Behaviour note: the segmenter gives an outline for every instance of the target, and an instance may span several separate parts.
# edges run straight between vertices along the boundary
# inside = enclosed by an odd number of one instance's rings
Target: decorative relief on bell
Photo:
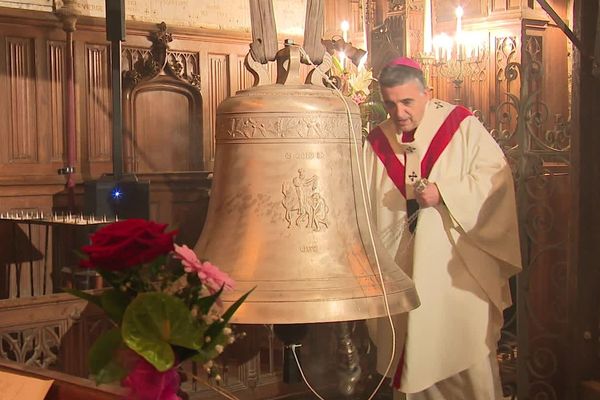
[[[300,160],[311,160],[316,159],[321,160],[326,158],[325,152],[319,151],[302,151],[300,152],[285,152],[283,157],[287,160],[293,160],[291,159]]]
[[[265,116],[219,118],[217,122],[217,139],[242,139],[265,138],[309,138],[332,139],[348,139],[348,127],[340,123],[340,119],[338,116],[308,117],[300,117],[296,116],[275,118],[271,115]]]
[[[308,228],[316,232],[323,231],[328,228],[328,223],[327,218],[329,210],[325,199],[318,190],[318,175],[307,176],[304,168],[299,168],[297,176],[288,181],[283,182],[282,189],[283,199],[281,203],[285,211],[284,219],[287,223],[288,228],[294,226],[302,228]]]

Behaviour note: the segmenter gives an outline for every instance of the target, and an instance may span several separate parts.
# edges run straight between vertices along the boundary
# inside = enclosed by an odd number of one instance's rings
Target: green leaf
[[[334,74],[338,75],[338,76],[343,74],[344,70],[344,68],[339,59],[335,56],[333,56],[332,59],[332,65],[334,70]]]
[[[100,336],[91,347],[88,355],[90,372],[94,377],[97,384],[110,383],[121,379],[127,375],[127,370],[119,362],[115,354],[123,345],[119,328],[115,327]]]
[[[213,349],[207,350],[203,350],[203,349],[198,351],[196,355],[191,358],[191,360],[196,362],[200,364],[204,364],[209,361],[215,358],[214,352],[215,353],[217,352]]]
[[[113,289],[108,289],[103,292],[100,298],[101,302],[101,306],[111,319],[118,324],[120,324],[122,320],[125,311],[130,302],[130,298],[123,292],[119,290]]]
[[[254,287],[242,296],[224,312],[222,316],[220,321],[211,324],[207,330],[206,335],[212,337],[216,337],[222,330],[227,324],[233,315],[250,294],[256,287]]]
[[[198,320],[194,319],[189,310],[181,300],[165,293],[157,292],[139,294],[129,305],[124,313],[121,332],[125,343],[133,350],[142,356],[158,370],[163,371],[167,370],[173,366],[175,361],[174,353],[171,344],[194,350],[201,349],[204,330]]]
[[[193,357],[192,360],[202,363],[204,363],[217,357],[222,354],[216,350],[216,346],[221,345],[224,349],[229,343],[229,336],[222,333],[223,328],[227,325],[220,322],[216,322],[211,325],[220,326],[218,333],[211,337],[211,341],[203,345],[202,349],[198,351],[198,354]],[[208,337],[208,331],[207,334]]]
[[[222,316],[223,321],[226,323],[230,320],[233,315],[241,305],[246,299],[253,291],[257,287],[254,287],[242,296],[233,304],[228,308]]]
[[[211,295],[207,296],[201,298],[196,301],[196,305],[198,305],[199,309],[199,313],[203,314],[207,314],[212,306],[217,300],[221,294],[223,290],[224,286],[222,286],[218,291]]]
[[[63,291],[72,295],[83,299],[89,302],[94,304],[103,309],[105,308],[101,305],[101,300],[100,296],[93,295],[83,291],[77,289],[67,288],[63,288]]]

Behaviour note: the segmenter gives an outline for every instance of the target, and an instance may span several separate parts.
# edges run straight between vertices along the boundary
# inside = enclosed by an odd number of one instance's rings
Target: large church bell
[[[323,51],[318,28],[306,26],[314,37],[305,40],[304,46],[312,59],[319,62],[304,82],[300,77],[301,61],[309,62],[298,47],[289,42],[278,51],[273,20],[259,20],[256,8],[269,2],[251,2],[254,41],[245,65],[255,77],[255,85],[223,101],[217,111],[216,149],[213,184],[206,223],[195,250],[231,276],[236,282],[235,290],[222,295],[226,307],[250,289],[256,288],[236,313],[232,322],[254,324],[283,324],[370,319],[387,315],[374,252],[376,248],[391,314],[406,312],[418,306],[418,298],[412,281],[402,272],[377,239],[370,239],[361,183],[361,120],[358,106],[348,99],[344,101],[331,89],[324,86],[321,74],[331,66],[329,55]],[[270,61],[277,61],[277,82],[271,84],[267,66]]]

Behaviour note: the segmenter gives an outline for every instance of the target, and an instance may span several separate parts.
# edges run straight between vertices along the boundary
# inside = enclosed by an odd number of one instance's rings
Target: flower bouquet
[[[371,90],[372,83],[377,80],[373,75],[372,69],[364,66],[356,67],[353,65],[345,66],[335,55],[331,58],[333,62],[331,72],[337,83],[337,85],[341,92],[359,106],[360,110],[363,136],[365,139],[371,128],[385,120],[387,117],[387,112],[384,107],[376,85],[375,90]]]
[[[339,78],[340,89],[344,95],[349,97],[358,105],[364,102],[370,95],[370,86],[374,79],[371,69],[364,66],[356,67],[353,65],[346,66],[334,55],[332,58],[332,69],[331,71],[334,76]]]
[[[175,231],[165,232],[167,226],[140,219],[132,219],[112,223],[91,234],[91,243],[83,248],[81,267],[95,270],[109,286],[98,295],[69,288],[67,291],[102,308],[114,324],[113,328],[101,335],[92,346],[88,354],[90,373],[98,384],[120,381],[122,385],[129,388],[129,400],[180,400],[178,394],[180,383],[178,367],[184,360],[192,360],[209,367],[214,360],[235,338],[227,322],[249,294],[245,294],[221,314],[222,304],[219,299],[222,291],[232,289],[234,284],[229,276],[207,261],[200,261],[190,248],[174,244]]]

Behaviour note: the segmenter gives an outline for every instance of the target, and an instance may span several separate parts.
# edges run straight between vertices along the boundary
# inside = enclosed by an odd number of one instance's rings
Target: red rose
[[[120,270],[151,261],[160,255],[169,253],[174,249],[173,240],[176,231],[164,232],[167,225],[141,219],[129,219],[107,225],[91,235],[91,244],[81,248],[88,255],[90,259],[80,261],[80,266],[87,268],[114,270]]]

